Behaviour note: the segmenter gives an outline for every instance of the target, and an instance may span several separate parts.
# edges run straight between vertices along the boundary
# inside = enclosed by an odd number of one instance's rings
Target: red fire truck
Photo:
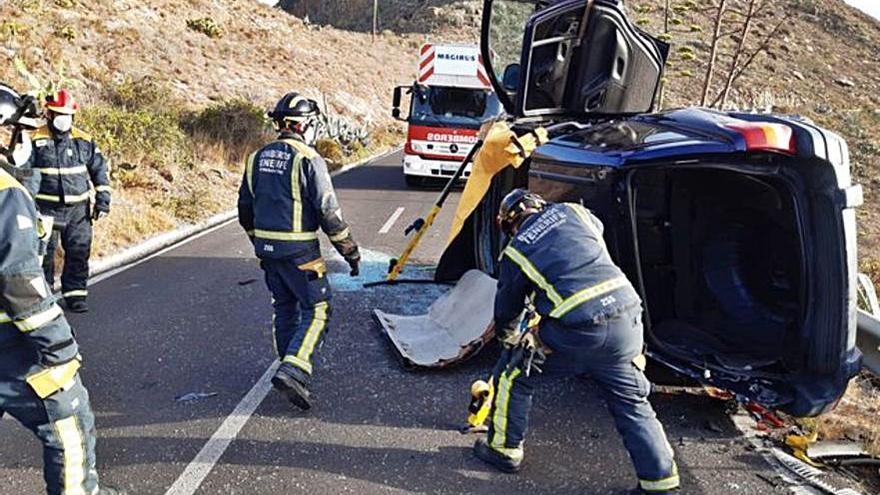
[[[403,171],[407,184],[411,186],[421,185],[428,181],[447,178],[452,176],[477,140],[480,127],[485,122],[494,118],[502,112],[502,108],[488,80],[478,47],[463,45],[443,45],[425,44],[420,50],[419,78],[410,86],[395,87],[393,99],[393,117],[408,123],[408,132],[403,161]],[[409,115],[403,117],[400,108],[404,90],[410,97]],[[461,177],[466,180],[470,173],[469,167]]]

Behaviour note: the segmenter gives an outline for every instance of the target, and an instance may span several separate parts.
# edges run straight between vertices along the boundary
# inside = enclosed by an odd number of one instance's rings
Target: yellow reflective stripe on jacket
[[[256,152],[249,155],[246,162],[246,179],[250,193],[253,197],[254,192],[253,179],[253,169]]]
[[[659,492],[672,490],[678,488],[680,485],[680,480],[677,467],[673,462],[673,472],[671,476],[658,480],[639,480],[639,484],[642,490],[649,492]]]
[[[302,195],[300,179],[300,174],[302,158],[303,158],[301,154],[297,154],[293,161],[293,166],[291,172],[292,211],[292,227],[294,231],[302,231]]]
[[[275,231],[256,229],[254,229],[254,237],[261,239],[283,241],[306,241],[317,240],[318,238],[317,232],[306,232],[284,231]]]
[[[13,322],[12,321],[12,320],[7,313],[3,312],[0,312],[0,324]]]
[[[60,168],[58,167],[36,168],[36,169],[43,174],[48,175],[68,175],[83,174],[88,173],[88,168],[84,165],[80,166]]]
[[[553,318],[560,318],[566,315],[566,314],[580,305],[597,297],[625,286],[630,283],[625,276],[620,276],[606,281],[580,291],[567,298],[562,303],[557,305],[551,312],[549,316]]]
[[[306,144],[302,142],[298,141],[294,139],[285,139],[281,141],[291,146],[296,151],[300,154],[304,155],[305,158],[312,159],[316,158],[320,155],[312,148]]]
[[[63,314],[63,312],[57,304],[54,304],[48,309],[21,320],[15,320],[14,323],[19,330],[23,332],[30,332],[40,328]]]
[[[16,188],[21,190],[30,194],[25,187],[20,184],[15,178],[4,170],[0,169],[0,191],[12,188]]]
[[[328,236],[330,241],[332,242],[336,242],[344,240],[350,236],[350,230],[349,228],[345,228],[344,230],[336,234],[335,234]]]
[[[112,192],[112,187],[108,185],[98,185],[94,187],[97,192]]]
[[[71,203],[87,201],[90,199],[90,194],[91,193],[87,192],[82,194],[76,195],[64,195],[64,203]],[[38,194],[34,197],[38,200],[60,203],[63,199],[59,196],[55,195],[42,194]]]
[[[530,279],[540,288],[545,292],[547,296],[556,307],[564,301],[555,289],[534,266],[528,259],[512,246],[508,246],[503,253],[520,267],[525,274]]]

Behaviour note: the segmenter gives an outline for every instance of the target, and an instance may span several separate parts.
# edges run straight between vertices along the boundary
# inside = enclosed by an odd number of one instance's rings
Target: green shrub
[[[149,76],[139,79],[126,78],[122,82],[114,84],[106,84],[103,97],[112,105],[128,111],[145,110],[149,109],[156,112],[165,113],[173,112],[180,104],[176,102],[169,102],[168,92]]]
[[[11,40],[23,34],[29,30],[29,26],[20,22],[13,20],[5,20],[0,23],[0,40],[5,41]]]
[[[186,114],[182,119],[182,127],[194,140],[222,146],[227,152],[229,162],[240,162],[248,154],[271,138],[270,129],[263,110],[248,100],[237,98],[214,104],[202,110]]]
[[[339,142],[333,139],[325,138],[317,140],[315,148],[318,153],[327,161],[333,163],[340,163],[345,157],[344,148]]]
[[[180,127],[178,118],[173,112],[163,113],[143,109],[129,110],[111,105],[99,104],[83,108],[78,117],[78,125],[90,132],[96,141],[112,161],[121,163],[126,162],[136,168],[131,172],[137,174],[146,173],[142,168],[146,166],[154,168],[161,172],[173,166],[192,162],[192,152],[186,135]]]
[[[64,25],[56,30],[56,34],[57,36],[66,40],[70,42],[75,40],[78,36],[76,30],[72,26],[68,25]]]
[[[187,27],[192,30],[204,34],[210,38],[219,38],[223,36],[223,32],[220,26],[210,17],[202,17],[204,18],[192,19],[188,19],[186,22]]]

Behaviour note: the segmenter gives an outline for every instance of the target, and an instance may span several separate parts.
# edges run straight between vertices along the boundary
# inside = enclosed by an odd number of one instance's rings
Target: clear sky
[[[879,19],[880,19],[880,0],[844,0],[848,3],[866,12]]]

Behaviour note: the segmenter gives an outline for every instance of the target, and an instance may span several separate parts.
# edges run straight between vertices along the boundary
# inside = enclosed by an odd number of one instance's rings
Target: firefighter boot
[[[522,449],[512,449],[508,448],[502,449],[497,449],[490,446],[485,439],[481,438],[474,443],[474,453],[477,458],[504,472],[511,473],[518,472],[521,468],[523,453]]]
[[[75,297],[68,297],[64,299],[68,309],[72,312],[77,313],[85,313],[89,311],[89,308],[85,297],[77,296]]]
[[[303,410],[307,410],[311,408],[312,404],[310,397],[310,393],[306,385],[308,378],[303,372],[294,366],[288,363],[281,363],[271,381],[274,387],[285,395],[291,403]]]

